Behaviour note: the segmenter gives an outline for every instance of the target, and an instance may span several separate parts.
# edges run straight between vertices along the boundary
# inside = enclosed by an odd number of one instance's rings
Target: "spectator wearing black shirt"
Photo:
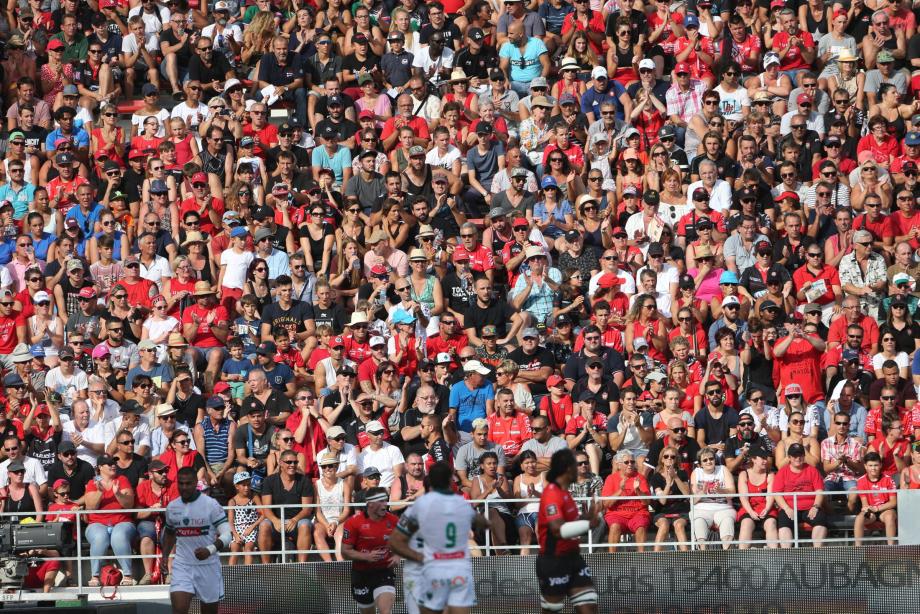
[[[269,421],[274,425],[283,426],[292,411],[290,402],[285,393],[278,390],[269,383],[270,373],[262,369],[254,369],[248,375],[247,381],[251,393],[243,399],[240,414],[241,420],[247,419],[251,414],[267,412]],[[275,369],[285,365],[278,364]],[[264,344],[260,344],[260,349]]]
[[[191,58],[189,66],[189,79],[193,81],[200,81],[202,88],[202,97],[206,101],[222,92],[224,82],[234,77],[234,73],[226,57],[222,54],[213,54],[213,41],[207,37],[201,37],[196,41],[195,53]]]
[[[540,402],[538,396],[547,395],[546,380],[551,375],[556,362],[551,351],[539,345],[539,332],[534,328],[526,328],[521,332],[522,345],[510,353],[508,358],[520,366],[516,381],[527,383],[536,403]]]
[[[275,281],[276,301],[267,305],[263,311],[260,335],[263,339],[270,339],[272,330],[277,327],[286,328],[294,342],[301,343],[314,334],[315,330],[315,324],[311,304],[306,302],[292,299],[292,282],[290,277],[286,275],[279,275]]]
[[[482,29],[473,26],[467,33],[467,46],[461,49],[454,58],[453,67],[463,69],[466,75],[472,79],[481,79],[483,82],[488,79],[489,70],[499,67],[499,59],[495,48],[483,43],[485,35]]]
[[[423,46],[428,45],[430,39],[433,34],[438,33],[442,34],[445,47],[455,52],[459,50],[462,40],[462,35],[459,29],[453,22],[446,20],[443,3],[436,1],[428,4],[428,14],[429,22],[421,27],[419,38],[419,44]]]
[[[359,84],[358,79],[363,74],[372,74],[379,70],[381,57],[372,52],[370,48],[370,44],[365,34],[359,32],[352,37],[353,53],[345,56],[342,63],[343,75],[343,85],[346,87],[353,87]]]
[[[327,116],[318,122],[316,128],[316,134],[325,134],[325,131],[331,127],[335,132],[337,140],[340,144],[349,148],[354,148],[356,144],[354,137],[360,127],[355,122],[348,119],[345,115],[345,108],[346,101],[344,97],[336,95],[328,98],[326,102],[326,106]]]
[[[394,30],[389,33],[387,39],[391,50],[384,54],[381,59],[380,67],[383,74],[384,86],[388,89],[405,87],[412,75],[413,54],[405,49],[405,35]]]
[[[181,85],[186,79],[192,54],[190,39],[190,33],[186,31],[186,15],[179,10],[170,13],[169,26],[162,31],[159,36],[160,51],[163,58],[160,68],[160,73],[169,80],[175,101],[183,101],[185,97]]]
[[[315,326],[326,325],[331,327],[335,334],[341,334],[348,321],[348,317],[343,308],[340,302],[334,300],[331,287],[328,282],[321,280],[315,286],[316,301],[312,306],[314,320]]]
[[[465,331],[470,344],[477,347],[482,345],[481,335],[483,326],[490,325],[495,326],[499,345],[505,345],[513,338],[523,324],[523,317],[502,297],[493,297],[493,284],[488,278],[482,277],[474,282],[475,299],[472,305],[465,311],[463,321]]]
[[[286,540],[296,539],[296,549],[302,553],[298,554],[298,562],[306,562],[312,541],[312,523],[314,492],[311,480],[306,476],[298,472],[298,463],[297,452],[293,450],[286,450],[280,454],[279,472],[268,476],[262,484],[262,505],[283,505],[283,508],[264,508],[264,518],[259,526],[258,537],[259,548],[263,553],[273,550],[283,534]],[[270,563],[271,555],[261,554],[262,563]]]
[[[53,488],[59,478],[65,481],[70,485],[70,498],[77,503],[81,503],[87,484],[95,478],[95,470],[91,464],[77,457],[75,445],[70,441],[64,441],[58,447],[57,458],[48,469],[48,482]]]
[[[307,119],[307,91],[305,87],[305,69],[300,55],[290,55],[286,38],[279,36],[272,40],[272,53],[263,55],[260,61],[260,67],[258,77],[258,89],[262,90],[270,85],[276,87],[273,96],[289,102],[294,101],[298,121],[305,126]],[[261,91],[255,95],[261,99]]]

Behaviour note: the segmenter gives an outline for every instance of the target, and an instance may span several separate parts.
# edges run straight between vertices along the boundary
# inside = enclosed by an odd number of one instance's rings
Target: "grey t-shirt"
[[[371,181],[364,181],[359,173],[349,179],[346,185],[345,192],[346,196],[357,196],[360,204],[366,211],[373,211],[378,209],[386,194],[386,186],[383,177],[377,173],[373,174]]]
[[[479,151],[478,146],[471,148],[467,154],[467,166],[469,170],[475,170],[476,178],[486,191],[491,185],[493,177],[499,170],[499,165],[498,161],[499,157],[504,155],[504,148],[502,144],[495,142],[483,155]]]
[[[523,21],[524,36],[528,39],[534,37],[543,37],[546,33],[543,21],[537,13],[531,11],[527,11],[524,16]],[[497,30],[498,34],[507,34],[509,25],[513,22],[513,17],[507,13],[502,13],[498,21]]]
[[[894,84],[899,94],[904,96],[907,92],[907,80],[903,73],[895,70],[889,78],[884,78],[878,69],[874,69],[867,71],[865,84],[864,88],[865,92],[870,93],[877,94],[880,85],[884,83],[890,83]]]
[[[468,479],[480,474],[479,459],[482,454],[489,451],[495,452],[498,457],[498,463],[499,469],[506,466],[505,456],[501,446],[493,442],[489,441],[485,448],[474,447],[475,442],[471,441],[463,445],[458,449],[454,462],[454,469],[467,471]]]
[[[550,457],[556,452],[568,447],[564,439],[558,436],[553,436],[545,443],[541,443],[534,438],[527,440],[521,448],[521,452],[527,451],[531,451],[539,458]]]
[[[493,196],[492,207],[495,208],[500,207],[513,212],[507,217],[511,218],[518,217],[525,217],[526,211],[532,211],[535,203],[535,198],[533,194],[526,192],[516,207],[512,205],[505,191],[503,191]]]

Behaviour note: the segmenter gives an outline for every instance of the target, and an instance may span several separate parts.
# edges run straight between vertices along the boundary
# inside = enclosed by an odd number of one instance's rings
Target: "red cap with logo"
[[[689,64],[685,62],[680,62],[675,65],[674,72],[675,74],[684,73],[690,73],[691,71]]]

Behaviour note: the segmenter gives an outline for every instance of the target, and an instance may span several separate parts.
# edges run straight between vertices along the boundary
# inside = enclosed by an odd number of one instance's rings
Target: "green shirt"
[[[68,45],[62,32],[52,36],[50,40],[57,39],[64,43],[65,47],[62,57],[62,62],[78,61],[85,60],[88,54],[88,40],[83,34],[78,34],[73,44]]]

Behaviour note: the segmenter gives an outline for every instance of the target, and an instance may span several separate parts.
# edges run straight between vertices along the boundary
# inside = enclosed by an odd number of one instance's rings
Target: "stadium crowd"
[[[579,475],[574,494],[610,496],[598,540],[670,541],[744,543],[762,533],[771,546],[789,546],[797,524],[821,545],[832,517],[851,513],[857,542],[872,528],[896,540],[896,488],[920,488],[920,325],[915,320],[920,299],[920,48],[915,5],[903,0],[651,0],[430,0],[311,0],[8,0],[1,29],[5,125],[0,174],[1,510],[17,519],[69,519],[75,507],[95,512],[84,518],[94,585],[110,548],[124,572],[123,584],[147,584],[164,575],[151,556],[133,571],[129,554],[157,552],[162,516],[117,510],[163,507],[174,496],[177,469],[194,467],[200,485],[232,506],[233,563],[271,560],[283,533],[298,550],[321,549],[326,562],[341,557],[342,525],[367,488],[384,487],[397,513],[425,491],[425,469],[440,459],[453,463],[458,489],[473,499],[531,499],[489,506],[492,548],[531,547],[548,458],[565,446],[577,452]],[[62,565],[50,561],[34,571],[33,584],[49,588]]]

